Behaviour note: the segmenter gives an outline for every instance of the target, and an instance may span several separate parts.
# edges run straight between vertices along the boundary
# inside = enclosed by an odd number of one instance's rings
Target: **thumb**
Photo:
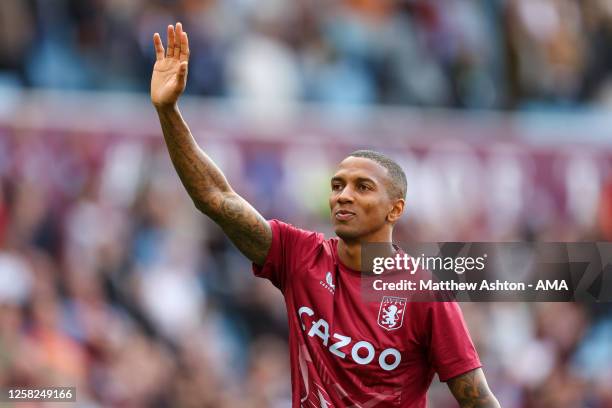
[[[185,77],[187,73],[187,67],[188,63],[186,62],[182,62],[179,67],[178,74],[179,79],[183,80]]]

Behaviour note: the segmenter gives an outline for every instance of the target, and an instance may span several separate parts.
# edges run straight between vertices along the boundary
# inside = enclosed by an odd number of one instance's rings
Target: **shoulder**
[[[300,228],[293,225],[276,219],[273,219],[268,221],[272,230],[273,236],[273,240],[276,241],[284,247],[299,248],[305,248],[321,246],[323,245],[328,246],[332,246],[332,240],[326,239],[323,233]]]
[[[410,312],[413,318],[412,322],[417,330],[422,333],[425,337],[429,338],[432,334],[432,330],[455,330],[464,326],[464,321],[462,312],[458,303],[453,301],[435,301],[427,302],[415,301],[409,303]]]
[[[462,317],[462,312],[459,304],[455,301],[430,301],[428,302],[415,302],[414,305],[415,310],[419,313],[424,320],[438,319],[441,317],[447,317],[451,318],[456,317]]]

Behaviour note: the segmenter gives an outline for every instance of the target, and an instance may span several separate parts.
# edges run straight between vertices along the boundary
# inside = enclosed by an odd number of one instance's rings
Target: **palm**
[[[170,101],[177,98],[182,92],[184,88],[183,84],[178,81],[179,68],[180,64],[174,60],[166,58],[155,63],[151,83],[151,97],[154,103],[156,102],[161,103]]]
[[[189,57],[189,52],[187,34],[182,31],[182,27],[179,22],[176,27],[176,35],[174,26],[168,26],[168,49],[165,53],[160,36],[156,33],[154,37],[154,42],[156,54],[156,61],[153,70],[151,82],[151,97],[153,104],[157,106],[174,104],[185,89],[187,72],[187,65]]]

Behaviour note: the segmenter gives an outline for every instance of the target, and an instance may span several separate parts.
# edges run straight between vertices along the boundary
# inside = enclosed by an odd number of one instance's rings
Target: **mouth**
[[[347,221],[355,217],[356,215],[355,213],[347,210],[336,210],[334,214],[334,218],[339,221]]]

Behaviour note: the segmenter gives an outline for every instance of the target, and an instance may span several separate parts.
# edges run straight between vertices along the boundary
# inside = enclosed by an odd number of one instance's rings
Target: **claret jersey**
[[[400,297],[382,296],[377,302],[365,302],[361,294],[360,272],[348,268],[339,261],[336,250],[338,238],[326,239],[322,234],[299,229],[273,219],[270,223],[273,236],[271,248],[263,266],[253,265],[255,275],[269,279],[284,295],[289,320],[289,341],[293,407],[336,408],[381,408],[385,407],[420,408],[426,406],[426,393],[435,374],[444,381],[481,366],[458,305],[453,302],[409,302]]]

